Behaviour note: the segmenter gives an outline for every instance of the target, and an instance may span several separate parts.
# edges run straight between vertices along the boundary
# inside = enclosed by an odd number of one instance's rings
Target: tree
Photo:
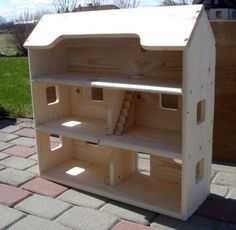
[[[55,9],[57,13],[61,13],[72,12],[79,6],[79,0],[53,0],[53,4]]]
[[[135,8],[139,6],[140,2],[140,0],[114,0],[114,4],[120,8]]]
[[[27,55],[27,50],[23,47],[24,43],[36,25],[37,23],[44,14],[46,14],[50,13],[49,11],[41,10],[42,11],[37,11],[34,13],[25,12],[17,18],[14,21],[11,25],[13,25],[7,31],[13,35],[12,41],[11,41],[15,46],[21,55]]]
[[[1,16],[0,17],[0,25],[7,23],[6,22],[5,18]]]
[[[91,5],[97,7],[97,6],[106,5],[107,3],[107,1],[105,0],[87,0],[86,3],[87,5]]]
[[[187,0],[162,0],[164,1],[160,4],[163,6],[178,5],[187,5],[187,3],[188,5]]]

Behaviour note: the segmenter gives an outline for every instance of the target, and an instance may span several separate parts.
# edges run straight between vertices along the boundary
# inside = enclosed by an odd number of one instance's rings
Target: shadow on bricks
[[[227,223],[236,224],[236,200],[228,198],[228,199],[220,197],[220,199],[214,199],[208,198],[198,209],[195,213],[196,215],[212,219],[225,222]]]
[[[0,115],[0,130],[7,127],[11,125],[16,125],[17,124],[17,120],[14,118],[3,118],[2,120]]]

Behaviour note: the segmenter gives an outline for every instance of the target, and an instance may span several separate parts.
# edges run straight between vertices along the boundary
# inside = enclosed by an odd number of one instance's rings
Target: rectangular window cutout
[[[137,169],[138,173],[148,176],[150,176],[150,154],[138,152],[137,155]]]
[[[101,101],[103,101],[103,89],[102,88],[98,88],[92,87],[91,90],[91,96],[92,100]]]
[[[50,142],[50,150],[53,151],[54,151],[61,148],[62,146],[62,140],[61,136],[60,136],[56,134],[50,134],[49,140]]]
[[[179,99],[178,95],[165,94],[161,94],[160,97],[160,108],[163,109],[175,111],[179,110],[178,109],[178,99]]]
[[[51,87],[47,87],[46,90],[46,96],[47,104],[50,105],[54,104],[59,102],[59,98],[58,87],[56,86],[49,86]]]
[[[96,147],[98,146],[98,143],[89,141],[86,141],[86,142],[89,146]]]
[[[202,123],[205,119],[205,117],[206,105],[205,100],[202,100],[198,102],[197,105],[197,124],[198,124]]]
[[[201,160],[197,162],[195,170],[195,174],[196,184],[200,182],[203,177],[204,171],[204,159],[201,159]]]

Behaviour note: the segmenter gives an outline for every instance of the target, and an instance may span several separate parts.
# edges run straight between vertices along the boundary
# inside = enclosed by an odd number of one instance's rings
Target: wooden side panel
[[[164,180],[165,180],[176,183],[181,183],[181,174],[182,164],[180,163],[175,162],[174,159],[168,159],[168,158],[151,155],[150,156],[150,173],[152,177],[158,178]]]
[[[212,147],[213,124],[214,116],[214,95],[215,61],[215,43],[211,38],[206,14],[204,12],[195,31],[194,36],[189,48],[184,52],[183,67],[183,112],[182,151],[183,157],[182,180],[182,218],[185,219],[191,215],[209,194],[211,169]],[[197,104],[202,101],[206,108],[202,108],[202,112],[199,112],[197,108],[201,108]],[[202,117],[198,115],[202,113]]]
[[[67,55],[65,47],[63,42],[59,42],[54,48],[45,50],[29,50],[29,59],[30,69],[31,79],[40,78],[40,76],[43,76],[53,74],[62,73],[66,71],[67,63]]]
[[[46,84],[36,83],[32,82],[32,91],[33,103],[35,122],[36,126],[40,124],[69,116],[70,116],[70,110],[69,91],[69,87],[67,86]],[[58,95],[58,99],[59,100],[54,103],[49,103],[48,105],[46,92],[47,91],[47,87],[53,87],[51,86],[55,87]]]
[[[182,112],[181,98],[179,95],[179,109],[176,111],[161,108],[160,103],[160,94],[142,93],[138,92],[136,96],[135,115],[135,123],[138,125],[144,125],[150,127],[165,129],[179,131],[181,131],[182,119],[181,120]]]
[[[39,162],[39,166],[40,174],[45,173],[45,172],[70,160],[73,158],[73,150],[72,139],[64,137],[61,137],[61,141],[62,145],[61,147],[53,151],[51,151],[50,146],[50,133],[39,131],[36,130],[37,145],[37,149]]]
[[[73,141],[74,145],[75,159],[78,159],[88,161],[92,163],[94,163],[108,166],[110,161],[111,153],[112,152],[114,148],[107,146],[102,145],[94,143],[82,141],[80,140],[75,140]]]
[[[111,91],[107,90],[103,90],[103,100],[93,100],[92,97],[91,92],[91,88],[87,87],[70,87],[70,94],[71,112],[72,116],[75,116],[89,118],[104,120],[106,120],[107,116],[107,109],[109,101],[111,97]]]
[[[102,73],[106,74],[108,73],[134,75],[147,76],[156,78],[163,77],[177,78],[181,81],[182,62],[181,61],[182,57],[180,51],[144,51],[141,47],[138,39],[134,40],[131,37],[132,45],[128,38],[120,38],[121,42],[117,43],[117,39],[101,39],[98,38],[94,39],[88,39],[87,44],[83,45],[82,41],[78,44],[68,48],[68,70],[83,73]]]
[[[109,167],[110,173],[110,185],[113,186],[120,184],[129,177],[133,174],[134,174],[136,169],[135,164],[136,160],[135,159],[136,153],[132,151],[128,150],[120,149],[114,149],[114,150],[111,155],[110,163]]]

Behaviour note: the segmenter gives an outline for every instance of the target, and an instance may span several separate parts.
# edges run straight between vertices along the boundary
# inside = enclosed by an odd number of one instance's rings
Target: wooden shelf
[[[80,119],[72,117],[68,118],[54,121],[42,124],[36,127],[37,130],[43,131],[56,134],[83,140],[102,144],[120,148],[129,149],[134,151],[148,153],[154,155],[162,156],[170,158],[178,159],[182,159],[181,152],[181,133],[173,131],[158,129],[142,126],[134,126],[129,128],[125,134],[121,136],[111,135],[106,135],[106,125],[104,121],[92,119]],[[65,124],[76,124],[76,121],[78,124],[72,127]]]
[[[131,175],[128,179],[116,186],[111,186],[107,183],[109,170],[106,166],[80,160],[74,160],[66,162],[66,163],[41,174],[43,177],[54,181],[63,184],[79,189],[94,193],[96,190],[96,194],[103,196],[143,208],[162,213],[167,215],[171,215],[177,218],[180,218],[181,189],[181,184],[177,183],[173,183],[148,176],[137,174]],[[67,172],[77,167],[83,171],[77,175],[71,175]]]
[[[123,90],[136,91],[140,91],[158,93],[162,93],[178,95],[182,95],[182,89],[180,84],[177,79],[171,78],[151,78],[143,76],[134,76],[118,75],[88,74],[84,74],[67,73],[63,74],[59,74],[46,76],[41,76],[38,78],[31,81],[36,82],[55,84],[75,85],[82,86],[103,88],[118,89]]]

